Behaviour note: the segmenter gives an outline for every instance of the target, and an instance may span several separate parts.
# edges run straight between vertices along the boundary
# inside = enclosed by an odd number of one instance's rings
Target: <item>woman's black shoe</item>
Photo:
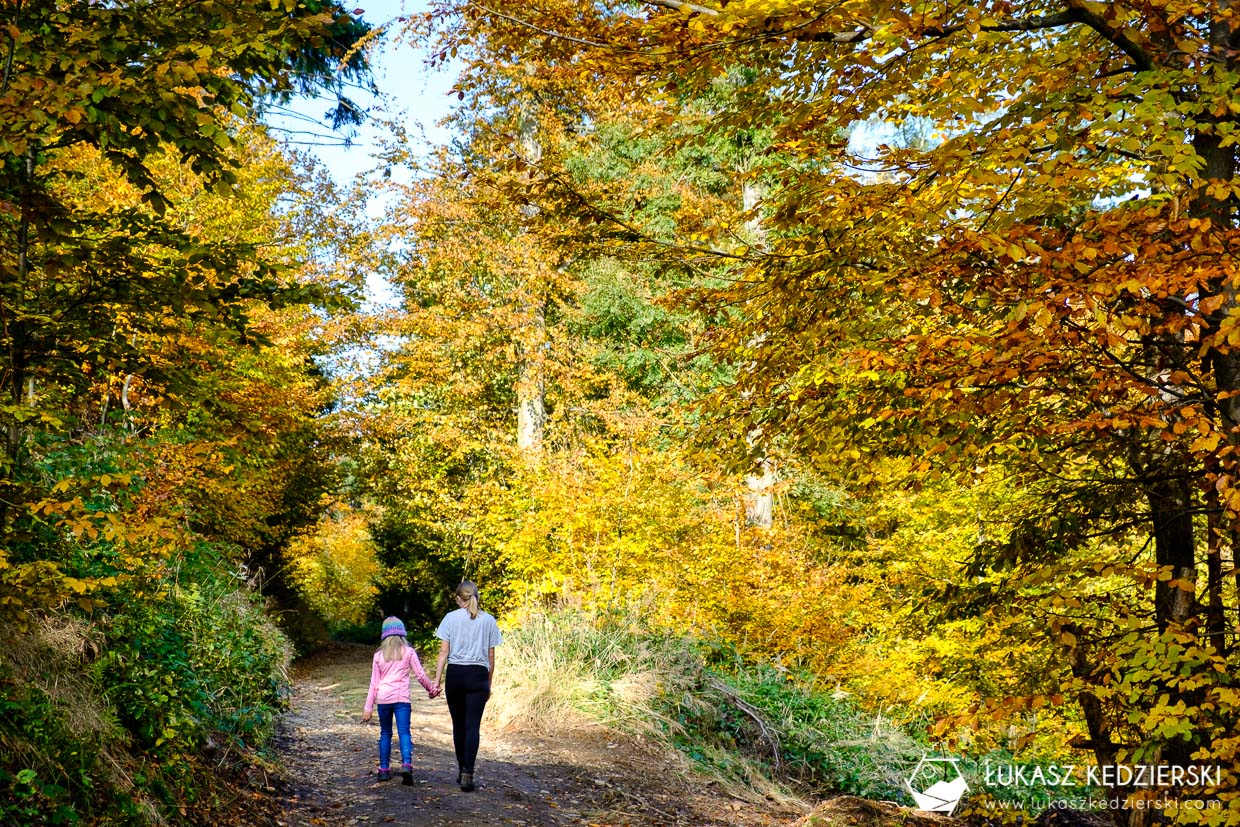
[[[468,772],[462,772],[460,776],[460,790],[467,792],[474,791],[475,787],[473,780],[473,774]]]

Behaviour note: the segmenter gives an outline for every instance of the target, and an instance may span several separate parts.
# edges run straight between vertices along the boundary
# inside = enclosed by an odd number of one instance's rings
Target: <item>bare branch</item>
[[[717,16],[720,14],[719,10],[699,5],[681,0],[647,0],[648,5],[658,6],[681,12],[691,12],[711,16]]]

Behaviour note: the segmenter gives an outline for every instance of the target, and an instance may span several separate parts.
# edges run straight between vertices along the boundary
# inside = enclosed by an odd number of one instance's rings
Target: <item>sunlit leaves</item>
[[[310,605],[327,621],[339,624],[363,624],[368,618],[382,572],[368,524],[374,517],[337,503],[311,530],[295,538],[285,553],[291,569],[291,578]]]
[[[781,441],[797,458],[878,494],[892,481],[884,458],[898,456],[909,486],[927,486],[943,499],[925,507],[950,512],[953,479],[963,486],[1006,477],[1025,490],[993,515],[997,528],[968,563],[944,567],[943,602],[986,618],[989,644],[1020,662],[1059,652],[1064,692],[1023,670],[987,674],[1015,696],[1080,700],[1093,743],[1124,743],[1131,757],[1158,748],[1187,758],[1189,736],[1205,756],[1226,754],[1236,710],[1193,709],[1198,697],[1175,673],[1212,685],[1214,667],[1191,646],[1164,645],[1167,635],[1204,635],[1222,658],[1235,640],[1235,623],[1219,609],[1240,599],[1219,561],[1235,556],[1240,333],[1234,320],[1237,273],[1235,94],[1240,76],[1233,51],[1221,45],[1235,23],[1221,7],[1183,4],[975,4],[946,8],[861,2],[812,9],[790,2],[688,3],[670,0],[610,8],[544,0],[503,16],[465,8],[444,27],[446,43],[480,48],[564,82],[570,66],[600,80],[587,99],[621,108],[643,97],[656,101],[657,125],[673,137],[710,100],[708,137],[684,137],[692,147],[760,125],[770,130],[770,147],[746,170],[764,183],[765,250],[737,258],[726,282],[697,281],[685,296],[712,321],[711,352],[733,370],[698,410],[712,426],[703,439],[743,466],[752,433]],[[726,250],[723,224],[703,222],[691,235],[676,227],[668,256],[699,266],[701,249]],[[636,251],[646,242],[612,211],[597,210],[599,225]],[[1018,699],[982,711],[1012,716],[1036,707]],[[891,123],[896,139],[856,129],[858,122]],[[1155,630],[1116,645],[1116,633],[1143,624]],[[716,95],[721,78],[741,77],[734,95]],[[485,86],[485,62],[478,62],[471,82]],[[909,539],[928,560],[940,550]],[[1158,686],[1142,690],[1130,667]],[[540,89],[548,100],[563,87],[549,82]],[[1016,639],[1040,635],[1032,648]]]

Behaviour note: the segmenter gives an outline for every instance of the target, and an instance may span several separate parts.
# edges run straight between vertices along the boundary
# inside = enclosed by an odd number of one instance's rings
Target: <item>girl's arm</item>
[[[416,650],[411,648],[411,667],[414,675],[418,681],[427,692],[430,697],[435,697],[438,693],[438,688],[427,676],[422,666]]]
[[[364,706],[362,717],[362,722],[368,722],[371,717],[375,702],[379,680],[379,669],[378,656],[372,659],[372,672],[367,697]]]

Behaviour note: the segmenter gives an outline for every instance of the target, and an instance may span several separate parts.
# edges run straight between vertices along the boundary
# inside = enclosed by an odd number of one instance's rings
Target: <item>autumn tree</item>
[[[6,538],[2,568],[7,600],[16,607],[60,599],[54,574],[68,537],[115,542],[123,529],[136,544],[176,546],[175,529],[188,504],[196,529],[247,549],[239,556],[257,564],[284,543],[268,520],[284,508],[295,523],[296,502],[281,502],[298,460],[313,461],[315,453],[280,443],[294,431],[313,445],[307,421],[324,406],[321,377],[302,384],[304,407],[289,390],[314,372],[311,348],[289,348],[276,361],[254,349],[263,341],[285,340],[298,325],[278,307],[332,302],[342,286],[303,267],[319,254],[294,236],[307,211],[290,208],[281,219],[280,187],[298,188],[289,164],[245,121],[253,107],[311,87],[339,91],[349,78],[364,79],[365,59],[349,52],[367,28],[335,4],[195,4],[177,8],[145,3],[105,4],[18,2],[6,13],[0,86],[1,230],[8,240],[0,257],[0,382],[5,400],[0,406],[6,436],[0,514]],[[229,473],[240,468],[227,454],[266,427],[267,436],[244,483],[255,497],[247,501],[220,495]],[[48,459],[80,444],[108,444],[113,459],[73,471]],[[139,476],[144,479],[143,501],[130,504],[135,526],[99,507],[99,496],[125,501]],[[287,411],[285,422],[257,425],[258,411]],[[45,575],[52,592],[36,600],[34,582]],[[156,445],[137,445],[157,433]],[[109,428],[123,427],[116,443]]]
[[[645,128],[654,111],[585,95],[561,102],[573,79],[502,63],[485,65],[459,83],[466,105],[458,119],[467,138],[424,165],[384,224],[394,240],[394,278],[402,303],[387,329],[395,338],[371,398],[363,479],[382,512],[374,531],[381,559],[395,576],[380,603],[405,612],[423,613],[455,576],[474,575],[488,586],[491,604],[510,610],[564,598],[597,607],[661,607],[655,621],[721,636],[752,652],[823,666],[848,636],[833,607],[847,592],[834,588],[841,573],[816,561],[800,525],[784,520],[759,538],[746,526],[743,475],[686,456],[684,406],[727,375],[714,359],[700,352],[706,323],[697,315],[666,300],[677,285],[726,282],[739,257],[703,248],[691,259],[685,236],[746,232],[740,166],[756,152],[752,132],[687,147]],[[522,381],[535,328],[539,339],[545,419],[538,459],[532,463],[518,426]],[[520,141],[533,100],[541,103],[537,163]],[[678,127],[701,135],[711,110],[704,101],[698,119]]]
[[[42,158],[44,182],[66,216],[97,216],[89,230],[66,217],[57,229],[67,234],[35,245],[45,263],[24,295],[48,317],[35,320],[81,337],[62,349],[83,359],[59,369],[55,360],[42,361],[31,398],[20,401],[38,416],[24,417],[18,467],[12,469],[0,572],[1,699],[10,713],[0,727],[0,821],[23,824],[31,812],[73,823],[169,821],[192,805],[205,817],[229,822],[228,769],[269,738],[286,678],[289,643],[264,610],[283,609],[287,629],[299,643],[311,642],[312,607],[298,604],[285,550],[291,536],[319,520],[323,493],[337,484],[340,441],[324,424],[336,391],[320,366],[352,331],[338,316],[361,283],[349,264],[357,217],[323,177],[307,170],[254,125],[228,118],[230,148],[221,151],[234,182],[222,191],[168,145],[141,159],[168,204],[158,217],[142,204],[143,193],[89,146],[66,147]],[[98,245],[89,261],[48,270],[49,250],[64,258],[76,245]],[[229,271],[213,270],[191,255],[200,248],[228,252]],[[127,237],[116,215],[142,216],[145,237]],[[149,283],[165,279],[189,283],[172,300]],[[154,246],[153,238],[172,239],[182,246]],[[47,628],[64,636],[49,647]],[[72,654],[88,640],[88,655]]]
[[[337,75],[336,64],[367,29],[333,3],[269,4],[199,3],[177,7],[146,3],[95,4],[25,1],[12,4],[6,17],[0,100],[4,249],[2,289],[6,450],[3,479],[11,486],[20,464],[25,423],[56,427],[58,389],[82,386],[90,372],[125,364],[132,375],[154,371],[130,345],[134,335],[159,334],[168,315],[199,318],[213,324],[244,326],[244,301],[279,293],[270,266],[257,262],[251,248],[198,236],[164,219],[170,203],[166,182],[159,181],[152,166],[169,149],[184,161],[188,172],[223,192],[236,185],[233,124],[259,102],[316,85],[339,90],[345,78],[365,71],[359,56]],[[110,168],[141,201],[80,198],[84,163]],[[9,490],[0,517],[7,521],[19,492]]]

